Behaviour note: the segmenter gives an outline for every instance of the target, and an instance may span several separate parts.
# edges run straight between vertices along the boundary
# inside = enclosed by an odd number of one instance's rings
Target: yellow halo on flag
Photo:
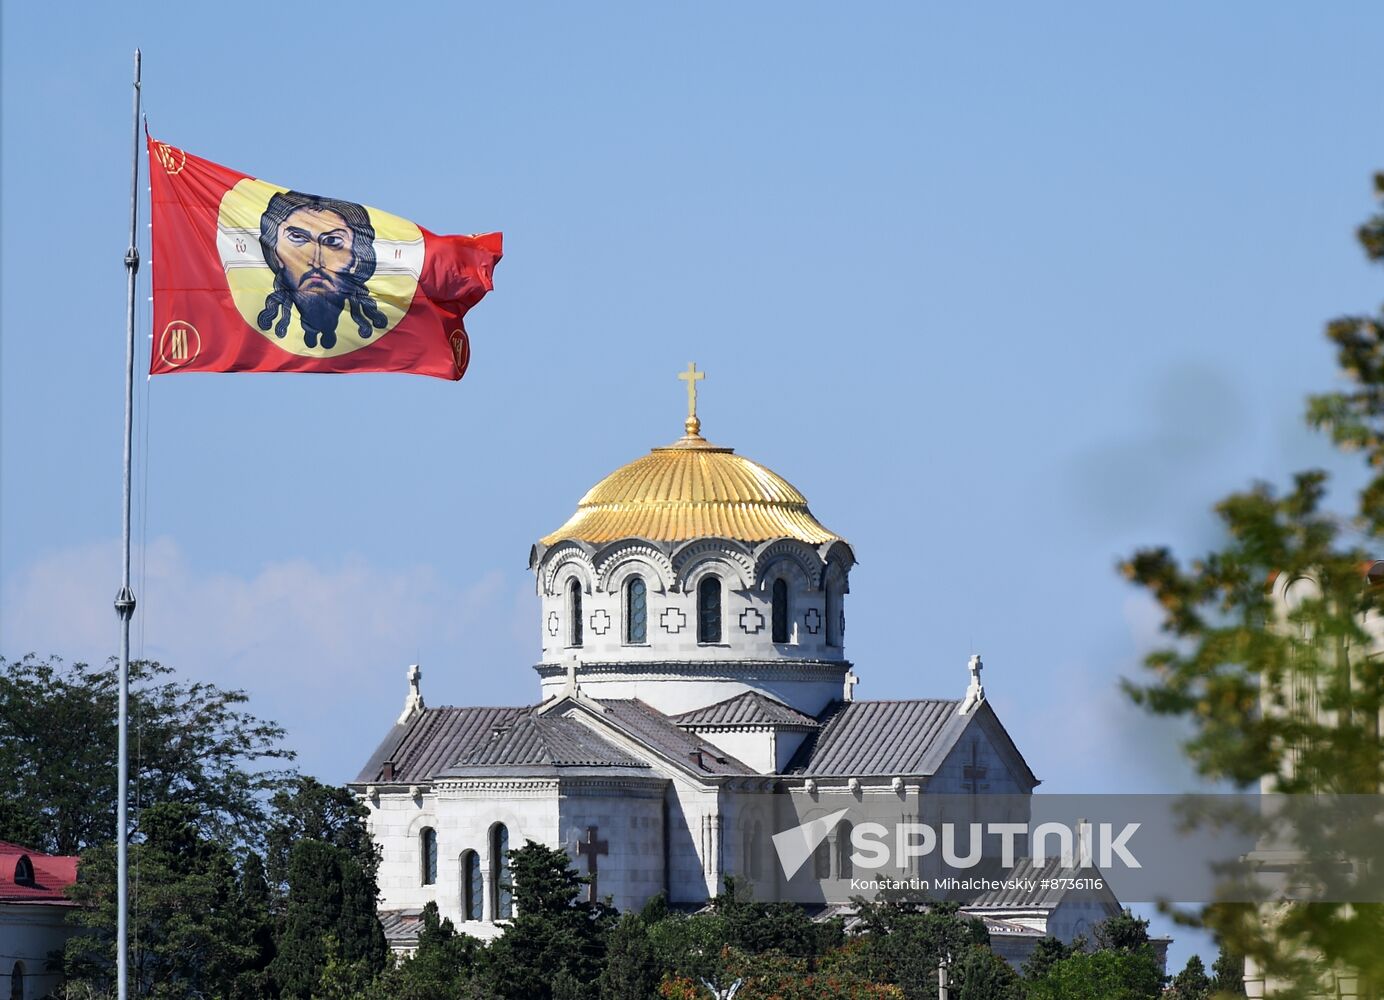
[[[304,195],[256,179],[242,179],[222,197],[218,214],[217,243],[228,286],[237,309],[248,325],[276,346],[295,355],[320,358],[341,356],[375,343],[395,328],[411,306],[422,271],[425,249],[421,230],[409,220],[350,202]],[[270,249],[276,260],[268,261],[260,234],[267,213],[270,221]]]

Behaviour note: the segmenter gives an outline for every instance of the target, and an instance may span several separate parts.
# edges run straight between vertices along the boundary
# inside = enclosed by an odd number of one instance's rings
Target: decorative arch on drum
[[[597,583],[600,590],[609,593],[618,592],[630,575],[642,575],[651,592],[662,594],[673,588],[676,579],[672,561],[665,552],[644,539],[625,539],[607,545],[596,551],[592,559],[596,572]]]
[[[776,579],[781,577],[790,581],[801,591],[810,591],[818,589],[822,566],[816,551],[806,544],[790,539],[780,539],[762,545],[756,553],[754,571],[755,587],[762,591],[768,590]]]
[[[580,543],[564,541],[545,553],[541,578],[542,595],[550,597],[565,594],[568,579],[575,577],[581,581],[584,593],[592,593],[597,579],[597,574],[588,548]]]
[[[849,592],[847,584],[849,571],[857,563],[853,551],[846,542],[838,540],[826,544],[818,549],[818,553],[826,573],[836,572],[841,574],[840,580],[845,588],[844,592]]]
[[[673,552],[672,561],[678,588],[685,593],[693,593],[699,580],[709,572],[715,573],[730,590],[747,590],[751,588],[754,570],[754,562],[751,552],[741,543],[725,538],[709,538],[690,541]]]

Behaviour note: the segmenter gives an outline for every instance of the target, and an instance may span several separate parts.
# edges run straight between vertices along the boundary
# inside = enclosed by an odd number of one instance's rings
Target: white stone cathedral
[[[980,792],[1027,797],[1038,782],[985,697],[976,657],[962,698],[877,701],[855,699],[856,676],[845,654],[846,602],[855,556],[849,543],[817,521],[800,491],[770,469],[702,438],[695,405],[697,371],[688,366],[689,413],[683,437],[614,471],[589,490],[566,523],[540,540],[529,554],[540,603],[539,701],[529,706],[501,707],[426,707],[415,666],[403,710],[351,786],[369,806],[371,829],[382,849],[380,914],[395,949],[409,948],[426,902],[469,934],[491,937],[513,912],[505,851],[531,840],[566,849],[596,895],[627,911],[664,892],[672,906],[695,910],[717,893],[728,874],[749,879],[758,899],[792,898],[769,839],[791,804],[792,824],[837,807],[825,800],[842,794],[907,820],[929,815],[929,797]],[[996,948],[1013,959],[1047,933],[1069,940],[1119,908],[1112,895],[1070,900],[1056,890],[1038,903],[995,895],[967,908],[987,920]],[[853,893],[847,823],[824,840],[808,867],[820,913],[840,912]]]

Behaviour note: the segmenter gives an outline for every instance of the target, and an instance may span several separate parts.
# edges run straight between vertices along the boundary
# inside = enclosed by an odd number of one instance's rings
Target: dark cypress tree
[[[1043,978],[1055,963],[1070,956],[1073,949],[1056,938],[1047,937],[1039,941],[1022,966],[1023,977],[1028,980],[1037,980]]]
[[[499,1000],[553,1000],[560,988],[566,997],[579,988],[590,989],[592,996],[604,962],[606,937],[614,920],[614,911],[600,902],[593,904],[581,899],[586,880],[573,871],[566,853],[529,841],[521,848],[510,851],[516,915],[502,936],[490,947],[482,964],[483,990]]]
[[[372,975],[385,968],[388,947],[374,909],[377,893],[373,877],[364,872],[356,859],[345,849],[315,840],[305,840],[295,844],[289,853],[287,878],[288,888],[283,925],[270,971],[281,997],[309,1000],[319,986],[327,960],[325,939],[334,937],[340,962],[347,963],[362,961]]]
[[[648,928],[641,916],[626,914],[619,921],[611,933],[607,948],[606,965],[599,979],[600,1000],[646,1000],[656,994],[661,978],[661,970],[649,937]]]

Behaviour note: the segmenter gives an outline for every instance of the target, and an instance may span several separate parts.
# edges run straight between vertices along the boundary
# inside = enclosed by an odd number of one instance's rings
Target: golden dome
[[[579,540],[597,544],[633,537],[670,542],[713,536],[751,542],[787,537],[815,545],[840,539],[820,524],[808,509],[806,498],[787,481],[762,465],[733,453],[733,449],[714,446],[702,438],[694,415],[687,420],[687,434],[671,445],[655,449],[604,478],[583,496],[574,515],[556,531],[540,539],[546,547],[563,540]]]

